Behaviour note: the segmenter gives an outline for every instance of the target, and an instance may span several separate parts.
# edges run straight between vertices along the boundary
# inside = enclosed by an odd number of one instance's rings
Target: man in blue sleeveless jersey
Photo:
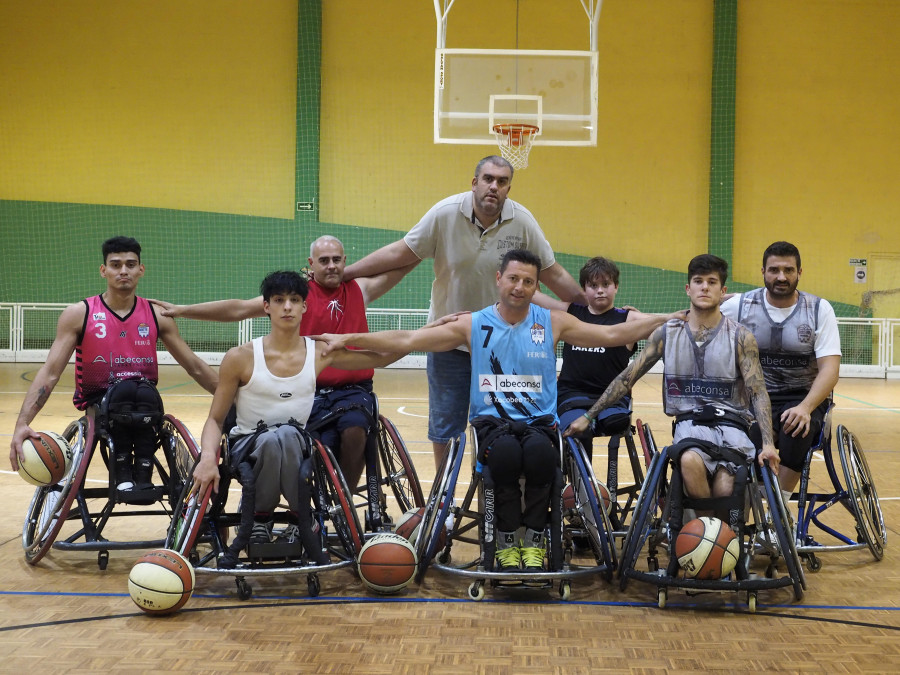
[[[612,383],[586,414],[571,424],[565,435],[582,433],[597,414],[620,399],[661,357],[664,361],[663,399],[665,412],[676,419],[673,442],[694,439],[754,456],[755,448],[747,434],[752,418],[750,406],[756,411],[763,444],[758,460],[761,466],[766,459],[775,470],[778,465],[778,456],[773,443],[770,407],[755,339],[748,329],[721,315],[719,307],[727,278],[727,263],[721,258],[706,254],[694,257],[689,265],[686,289],[691,305],[687,322],[668,321],[651,335],[644,350]],[[693,498],[721,497],[732,494],[737,465],[727,460],[715,460],[699,445],[686,450],[681,457],[681,468],[686,493]]]
[[[789,242],[781,241],[771,244],[764,253],[762,269],[765,287],[729,298],[722,304],[721,313],[749,328],[758,342],[766,387],[772,403],[772,427],[781,461],[779,480],[782,490],[792,491],[797,484],[812,443],[818,438],[829,403],[828,399],[838,381],[841,355],[840,339],[835,311],[827,301],[797,289],[802,270],[799,249]]]
[[[329,343],[325,351],[344,346],[354,346],[383,353],[419,351],[438,352],[464,347],[470,348],[472,371],[469,389],[469,419],[477,428],[493,426],[491,444],[480,449],[495,481],[498,538],[497,559],[501,571],[524,570],[541,571],[544,567],[544,533],[549,509],[550,481],[557,465],[557,451],[547,430],[556,426],[556,344],[559,339],[583,347],[614,346],[641,340],[668,317],[654,316],[613,326],[601,326],[584,323],[564,312],[542,308],[530,303],[538,287],[541,259],[529,251],[517,249],[505,253],[495,278],[500,302],[472,314],[463,314],[446,323],[417,330],[320,336]],[[523,513],[519,477],[525,475],[525,508]],[[525,527],[524,540],[516,542],[516,531]]]

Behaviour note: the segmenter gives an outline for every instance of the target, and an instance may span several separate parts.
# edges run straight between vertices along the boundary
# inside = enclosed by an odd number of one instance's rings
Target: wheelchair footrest
[[[167,490],[161,486],[153,486],[153,487],[142,489],[116,490],[116,498],[117,502],[135,505],[150,505],[162,500]]]
[[[719,580],[705,580],[667,576],[662,569],[658,572],[643,572],[632,569],[627,569],[622,572],[627,577],[661,587],[671,587],[680,588],[686,591],[733,591],[774,589],[791,585],[794,581],[788,576],[777,578],[763,578],[753,575],[747,579],[740,580],[727,578]]]
[[[248,544],[247,551],[249,559],[276,560],[300,560],[303,555],[304,551],[302,544],[298,541],[289,542],[276,540],[268,543],[254,543]]]

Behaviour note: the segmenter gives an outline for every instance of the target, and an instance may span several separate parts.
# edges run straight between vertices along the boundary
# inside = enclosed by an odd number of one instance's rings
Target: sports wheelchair
[[[651,458],[646,480],[634,510],[634,515],[624,541],[619,572],[621,589],[625,590],[631,578],[656,586],[659,608],[666,607],[669,588],[679,588],[691,593],[710,591],[746,592],[749,611],[756,612],[758,591],[791,587],[796,601],[802,599],[806,583],[793,535],[793,525],[775,475],[769,466],[759,467],[755,459],[692,438],[659,451],[644,446]],[[720,580],[706,580],[685,577],[680,571],[674,544],[685,521],[687,509],[727,513],[726,522],[736,533],[739,546],[737,565],[731,574]],[[712,457],[739,463],[733,495],[696,500],[684,494],[679,461],[686,448],[700,446]],[[763,577],[753,571],[760,561],[766,565]],[[778,577],[778,560],[783,560],[787,573]],[[646,567],[637,568],[646,545]],[[652,437],[645,428],[642,436],[652,447]]]
[[[797,549],[811,573],[821,570],[822,563],[817,554],[822,552],[849,551],[868,548],[877,562],[884,556],[887,534],[874,481],[862,448],[856,436],[842,425],[837,425],[837,447],[844,484],[839,477],[832,450],[832,421],[833,401],[829,401],[819,438],[808,454],[801,475],[799,492],[792,494],[791,501],[796,501],[798,506],[796,530]],[[841,504],[852,516],[855,527],[855,535],[847,535],[820,520],[831,507]],[[833,492],[810,492],[810,476],[813,457],[817,452],[821,453]],[[819,543],[810,532],[810,525],[814,525],[820,530],[833,538],[837,543]]]
[[[70,445],[73,455],[69,470],[62,480],[55,485],[37,488],[26,513],[23,529],[22,540],[26,561],[32,565],[37,564],[51,548],[64,551],[98,551],[98,568],[106,570],[110,550],[147,549],[161,546],[165,539],[143,540],[110,539],[106,529],[112,518],[128,517],[165,516],[167,526],[179,502],[181,493],[199,450],[194,438],[179,420],[163,412],[162,400],[156,392],[158,403],[152,411],[109,404],[121,382],[111,386],[98,406],[92,407],[84,416],[68,425],[62,435]],[[157,451],[153,456],[153,466],[159,480],[153,487],[126,493],[117,490],[115,474],[116,447],[109,431],[112,424],[130,426],[135,433],[155,434],[157,441]],[[88,469],[99,451],[107,477],[105,486],[88,487]],[[72,522],[80,527],[57,542],[65,524]],[[95,499],[102,505],[97,511]]]
[[[644,471],[634,438],[642,424],[639,418],[634,426],[631,422],[632,411],[628,408],[615,407],[606,410],[593,422],[590,433],[577,440],[588,450],[587,459],[590,464],[592,456],[590,448],[594,438],[608,437],[607,474],[605,485],[608,491],[610,508],[608,514],[612,529],[612,533],[615,538],[624,538],[634,507],[644,481]],[[624,439],[633,481],[619,488],[619,450]],[[574,397],[563,402],[556,413],[561,416],[568,410],[589,410],[596,399]],[[649,457],[644,457],[645,465],[649,465]],[[623,500],[620,504],[620,495]]]
[[[426,505],[417,545],[418,565],[416,580],[421,582],[429,566],[448,573],[471,579],[467,597],[476,601],[484,598],[486,582],[495,588],[549,589],[557,580],[560,599],[566,600],[570,598],[572,578],[589,574],[600,574],[610,581],[617,563],[611,537],[611,526],[606,512],[599,502],[594,473],[581,445],[569,437],[565,443],[556,429],[559,466],[551,484],[551,503],[546,531],[548,570],[544,572],[494,572],[496,541],[493,481],[487,466],[478,460],[478,437],[471,426],[469,432],[472,449],[472,479],[459,506],[454,503],[457,480],[465,451],[465,436],[453,440],[438,472]],[[475,557],[460,564],[451,564],[451,552],[457,544],[468,544],[478,548]],[[574,564],[575,549],[572,538],[584,536],[589,542],[590,563]],[[565,479],[572,483],[575,505],[568,511],[563,507],[562,490]],[[578,527],[566,526],[566,518],[578,523]]]
[[[321,589],[317,573],[353,566],[363,543],[363,534],[349,489],[331,451],[294,422],[305,442],[305,452],[298,477],[299,503],[310,508],[301,508],[295,536],[287,537],[289,524],[286,510],[275,514],[274,542],[249,543],[253,520],[255,482],[250,462],[232,463],[229,440],[225,435],[219,448],[219,490],[214,495],[211,485],[203,495],[195,493],[190,475],[178,501],[179,506],[168,531],[165,547],[178,551],[189,560],[199,574],[234,576],[240,599],[248,599],[254,593],[246,577],[306,574],[309,596],[316,597]],[[241,503],[236,510],[228,511],[229,489],[233,478],[241,484]],[[234,527],[234,538],[229,543],[230,529]]]
[[[350,486],[355,508],[363,512],[363,523],[367,534],[392,531],[396,519],[412,508],[424,506],[425,500],[411,457],[395,425],[380,412],[377,396],[372,392],[366,392],[374,400],[374,411],[370,413],[364,406],[356,405],[335,408],[307,424],[306,430],[315,437],[318,431],[328,426],[350,409],[361,410],[369,420],[371,431],[368,436],[365,451],[365,482],[363,486]],[[392,514],[388,504],[388,488],[397,502],[397,511]]]

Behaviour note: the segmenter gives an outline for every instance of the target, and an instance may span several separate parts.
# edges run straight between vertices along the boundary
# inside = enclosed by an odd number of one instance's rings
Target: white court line
[[[427,419],[429,415],[424,415],[412,413],[406,411],[406,406],[402,406],[397,408],[397,412],[402,415],[420,418]]]

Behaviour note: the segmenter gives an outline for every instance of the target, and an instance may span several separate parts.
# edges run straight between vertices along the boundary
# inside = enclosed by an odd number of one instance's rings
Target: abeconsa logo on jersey
[[[479,374],[479,392],[514,391],[542,392],[542,375],[535,375]]]

